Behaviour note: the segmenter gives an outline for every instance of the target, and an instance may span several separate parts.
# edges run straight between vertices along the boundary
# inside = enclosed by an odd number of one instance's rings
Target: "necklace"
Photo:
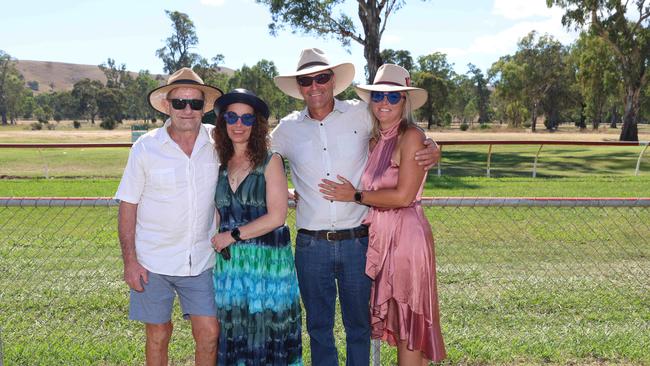
[[[236,163],[233,161],[229,164],[228,175],[228,179],[231,186],[231,189],[235,190],[241,182],[248,174],[250,170],[250,161],[246,160],[241,163]]]

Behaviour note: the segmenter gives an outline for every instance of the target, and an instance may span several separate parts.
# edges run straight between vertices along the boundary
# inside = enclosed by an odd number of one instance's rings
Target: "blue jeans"
[[[343,322],[346,334],[346,350],[347,354],[346,365],[369,365],[370,333],[369,303],[371,280],[365,273],[366,254],[368,243],[368,238],[333,241],[317,239],[309,235],[298,233],[296,240],[295,260],[301,296],[306,312],[307,329],[310,337],[311,359],[313,365],[338,366],[338,355],[334,340],[333,330],[335,317],[335,304],[338,290]]]

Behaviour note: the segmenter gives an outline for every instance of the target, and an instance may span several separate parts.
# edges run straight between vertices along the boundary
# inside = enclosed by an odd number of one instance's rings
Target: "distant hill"
[[[39,88],[35,92],[36,94],[53,91],[59,91],[72,90],[74,84],[78,81],[87,78],[105,83],[106,79],[105,75],[97,65],[88,65],[46,61],[16,60],[16,67],[23,76],[27,86],[29,82],[37,81]],[[225,67],[221,67],[222,71],[231,76],[235,71]],[[131,72],[132,76],[137,78],[137,72]],[[162,79],[166,79],[167,75],[161,75]],[[154,74],[153,77],[159,76]]]

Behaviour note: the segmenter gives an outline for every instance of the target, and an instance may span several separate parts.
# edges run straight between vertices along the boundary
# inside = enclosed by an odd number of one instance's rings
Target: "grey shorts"
[[[130,291],[130,300],[129,315],[130,319],[152,324],[162,324],[171,320],[173,305],[176,294],[178,295],[184,319],[189,319],[189,315],[206,316],[216,316],[215,295],[211,268],[196,276],[174,276],[162,275],[150,272],[148,274],[148,284],[143,284],[144,292],[138,292],[132,289]]]

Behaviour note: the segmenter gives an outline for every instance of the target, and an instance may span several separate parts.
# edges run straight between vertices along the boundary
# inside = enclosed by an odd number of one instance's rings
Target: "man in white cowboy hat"
[[[196,365],[214,365],[216,361],[218,330],[211,269],[215,261],[210,239],[214,226],[215,209],[213,197],[217,183],[218,163],[210,132],[212,127],[201,123],[202,114],[212,109],[215,101],[222,94],[221,90],[207,85],[190,68],[182,68],[170,76],[166,85],[152,90],[148,99],[153,108],[169,116],[163,126],[140,137],[133,145],[116,196],[120,200],[118,228],[124,265],[124,279],[130,288],[129,318],[145,323],[146,339],[146,365],[168,365],[168,346],[173,329],[171,318],[174,299],[178,295],[183,316],[190,319],[196,345],[195,360]]]
[[[370,342],[369,303],[371,280],[365,273],[366,253],[368,242],[368,228],[361,225],[368,208],[357,203],[328,201],[323,198],[318,186],[323,178],[333,178],[339,175],[346,177],[357,187],[368,157],[368,147],[373,123],[366,103],[359,101],[340,101],[334,98],[351,84],[354,77],[354,66],[350,63],[331,64],[323,51],[314,48],[303,50],[295,72],[274,78],[276,86],[288,95],[305,101],[306,109],[284,117],[272,133],[272,148],[289,160],[294,184],[300,196],[297,205],[296,225],[298,229],[295,258],[301,296],[305,307],[311,350],[312,365],[339,365],[333,332],[336,297],[338,293],[346,336],[346,365],[368,365]],[[423,166],[431,167],[440,155],[434,147],[419,151]]]

